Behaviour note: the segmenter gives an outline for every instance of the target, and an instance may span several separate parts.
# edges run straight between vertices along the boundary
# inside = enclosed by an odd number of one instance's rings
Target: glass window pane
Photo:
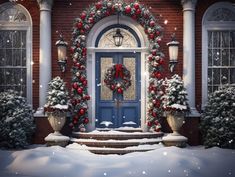
[[[235,49],[231,49],[230,52],[230,66],[235,66]]]
[[[212,50],[210,48],[208,51],[208,66],[212,66]]]
[[[216,68],[214,69],[213,70],[213,84],[220,84],[220,69]]]
[[[21,52],[22,58],[22,66],[26,66],[26,49],[23,49],[21,50],[22,54]]]
[[[13,43],[12,38],[11,31],[9,31],[7,32],[6,30],[6,35],[4,41],[5,39],[5,47],[8,48],[12,48],[12,41]]]
[[[230,72],[230,84],[235,84],[235,69],[231,69]]]
[[[221,80],[222,84],[228,84],[229,75],[228,74],[228,69],[222,69],[222,71]]]
[[[0,68],[0,85],[5,85],[5,75],[4,72],[5,74],[4,70],[6,70],[4,68]]]
[[[212,48],[212,38],[213,40],[212,36],[213,32],[209,31],[208,32],[208,48]]]
[[[0,66],[5,66],[6,62],[5,64],[5,57],[6,59],[5,53],[5,49],[0,49]]]
[[[214,49],[213,52],[212,56],[213,60],[213,65],[216,66],[220,66],[221,64],[221,54],[220,49]]]
[[[13,48],[20,48],[21,46],[21,32],[19,31],[16,31],[12,32],[13,46]]]
[[[221,42],[220,33],[222,32],[213,32],[213,47],[217,48],[220,47]]]
[[[231,48],[235,48],[235,31],[232,31],[230,34],[230,46]]]
[[[12,50],[13,56],[13,66],[21,66],[21,50],[19,49],[14,49]]]
[[[21,34],[21,46],[22,48],[26,48],[26,31],[22,31]]]
[[[6,66],[12,66],[12,49],[7,49],[6,52]]]
[[[20,79],[21,83],[21,84],[26,85],[26,81],[27,75],[26,69],[21,69],[22,74]]]
[[[221,47],[229,47],[230,41],[230,35],[229,31],[224,32],[226,31],[222,32],[221,33]]]
[[[210,86],[208,88],[208,94],[212,93],[213,91],[212,87],[213,88],[214,87]]]
[[[212,83],[212,69],[210,67],[208,70],[208,85],[211,85]]]
[[[227,49],[223,49],[221,50],[222,54],[222,66],[228,66],[229,64],[229,50]]]

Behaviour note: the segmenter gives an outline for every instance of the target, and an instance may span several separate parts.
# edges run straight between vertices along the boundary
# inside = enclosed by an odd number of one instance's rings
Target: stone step
[[[95,130],[95,131],[87,133],[83,132],[73,132],[72,135],[73,138],[85,139],[89,139],[106,140],[112,139],[119,140],[138,139],[149,138],[158,138],[163,136],[163,133],[161,132],[122,132],[113,130],[109,131],[99,131]]]
[[[126,147],[142,145],[146,144],[150,145],[157,144],[161,142],[162,142],[162,138],[151,138],[136,139],[122,140],[118,140],[112,139],[106,140],[88,139],[81,139],[71,138],[70,142],[80,143],[78,144],[85,145],[91,147],[103,147],[108,148],[106,147],[115,148],[126,148]]]
[[[107,131],[105,132],[109,131],[113,131],[128,132],[132,133],[135,132],[143,132],[141,128],[126,127],[122,127],[118,128],[98,128],[95,130],[102,131]]]
[[[101,154],[105,155],[114,154],[123,155],[128,153],[137,152],[144,152],[154,150],[163,147],[163,145],[162,144],[158,144],[156,145],[142,145],[130,147],[124,148],[109,148],[93,147],[89,147],[85,145],[81,145],[77,147],[75,147],[75,149],[82,150],[87,150],[93,153],[97,154]],[[74,147],[69,147],[72,148]]]

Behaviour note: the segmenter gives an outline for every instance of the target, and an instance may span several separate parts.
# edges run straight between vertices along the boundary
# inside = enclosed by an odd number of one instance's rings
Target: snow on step
[[[153,138],[149,139],[145,138],[141,139],[137,139],[121,140],[116,140],[112,139],[106,140],[88,139],[79,139],[73,138],[72,137],[71,142],[75,142],[81,144],[82,144],[93,147],[95,146],[98,147],[107,147],[120,148],[124,148],[130,146],[136,146],[146,144],[152,145],[153,144],[157,144],[163,140],[160,138]]]
[[[87,150],[94,153],[99,154],[125,154],[133,152],[143,152],[158,149],[164,147],[161,143],[152,145],[144,145],[132,146],[124,148],[115,148],[93,147],[89,147],[85,145],[81,145],[76,143],[74,143],[69,145],[66,147],[71,149],[78,150]]]
[[[160,132],[123,132],[114,130],[108,131],[100,131],[96,130],[91,132],[86,133],[80,132],[73,132],[73,137],[76,138],[80,138],[89,139],[89,138],[102,140],[115,139],[123,140],[132,139],[152,138],[154,138],[162,137],[164,133]]]

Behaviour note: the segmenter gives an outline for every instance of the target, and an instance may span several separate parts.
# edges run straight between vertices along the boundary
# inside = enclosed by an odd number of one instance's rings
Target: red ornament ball
[[[155,23],[153,20],[151,21],[150,21],[149,25],[152,27],[154,27]]]
[[[163,65],[164,64],[164,60],[162,58],[159,62],[160,65]]]
[[[111,85],[111,90],[114,90],[115,89],[115,85]]]
[[[78,94],[82,94],[83,92],[83,90],[80,86],[77,90]]]
[[[136,10],[140,8],[139,3],[135,3],[134,6],[134,7]]]
[[[157,30],[155,33],[158,37],[160,35],[160,31]]]
[[[83,20],[85,20],[86,16],[86,13],[84,12],[82,12],[80,18]]]
[[[137,9],[135,13],[136,15],[140,15],[141,14],[141,10],[139,9]]]
[[[122,88],[118,88],[117,91],[119,94],[122,94],[123,92]]]
[[[81,70],[85,70],[85,66],[83,65],[81,65],[80,68]]]
[[[83,108],[79,110],[79,114],[82,115],[86,114],[85,113],[85,110]]]
[[[148,127],[151,127],[152,125],[153,124],[149,121],[150,122],[147,122]]]
[[[149,61],[152,61],[153,59],[152,55],[151,54],[148,58]]]
[[[73,88],[76,89],[78,88],[78,85],[75,81],[73,84]]]
[[[83,86],[87,86],[87,80],[84,80],[83,82]]]
[[[156,112],[152,112],[152,116],[154,117],[158,117],[157,116]]]
[[[105,12],[106,17],[107,16],[110,16],[111,14],[111,12],[109,10]]]
[[[155,76],[157,79],[161,79],[162,76],[160,72],[156,72],[155,75]]]
[[[101,9],[102,5],[102,3],[101,2],[97,2],[95,6],[96,6],[96,9]]]
[[[86,97],[86,100],[90,100],[90,96],[88,95],[84,96]]]
[[[125,7],[125,12],[126,14],[130,14],[131,12],[131,7],[129,5]]]
[[[80,29],[83,27],[83,23],[82,22],[78,22],[77,24],[77,28]]]
[[[150,34],[149,35],[149,39],[154,39],[155,35],[152,33]]]
[[[88,124],[89,122],[89,118],[86,117],[83,122],[84,124]]]
[[[156,119],[154,122],[155,125],[158,125],[159,123],[158,119],[157,121]]]

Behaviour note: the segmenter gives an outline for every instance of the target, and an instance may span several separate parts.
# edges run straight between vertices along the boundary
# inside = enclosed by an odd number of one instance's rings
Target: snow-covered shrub
[[[33,118],[33,111],[30,105],[27,103],[26,98],[19,96],[17,92],[10,90],[5,92],[0,93],[0,147],[11,148],[23,148],[27,146],[30,142],[31,137],[34,132],[35,126]]]
[[[234,144],[235,138],[235,88],[233,87],[224,86],[210,95],[209,96],[207,105],[205,107],[204,113],[202,114],[201,127],[203,142],[206,147],[218,146],[219,147],[226,148],[230,148],[234,149],[235,147],[235,142]]]
[[[47,102],[44,107],[44,110],[47,112],[67,111],[68,107],[68,92],[66,88],[65,83],[58,75],[57,77],[56,77],[50,81],[48,85],[49,85],[47,98]]]
[[[185,90],[184,84],[180,76],[176,74],[169,79],[166,78],[163,84],[164,84],[165,88],[165,93],[162,97],[163,105],[163,109],[168,112],[174,113],[177,112],[181,112],[185,113],[189,112],[189,110],[186,88]]]

